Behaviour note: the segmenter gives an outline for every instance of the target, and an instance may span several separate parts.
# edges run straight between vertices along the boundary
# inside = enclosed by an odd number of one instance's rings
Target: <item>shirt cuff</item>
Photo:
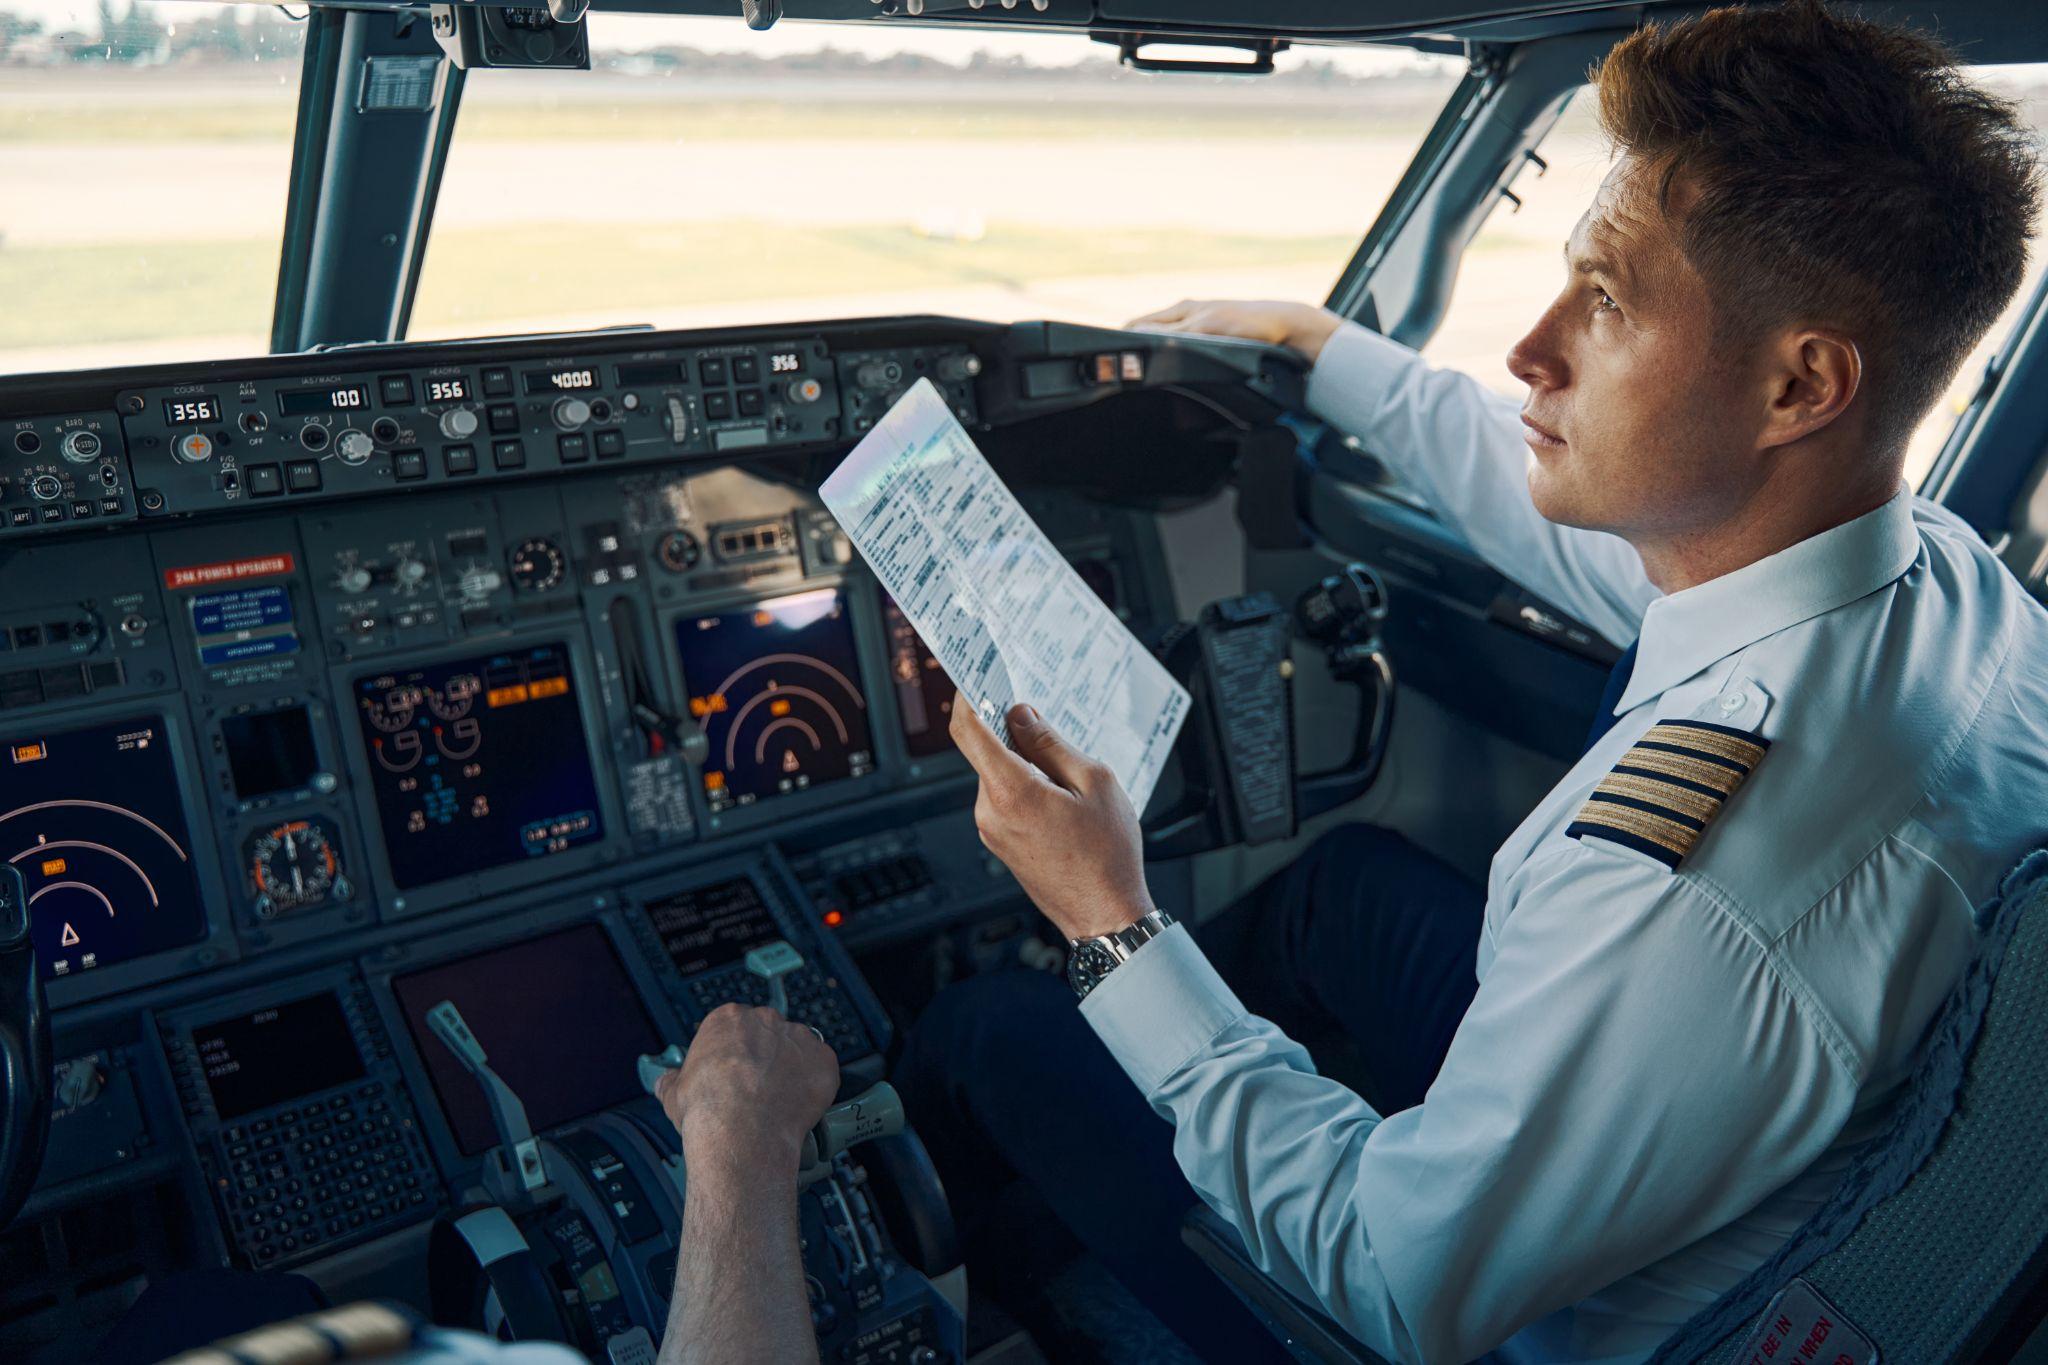
[[[1328,338],[1309,372],[1305,397],[1306,407],[1319,418],[1347,434],[1362,438],[1369,436],[1395,383],[1420,359],[1413,350],[1356,324],[1346,321]]]
[[[1150,1097],[1166,1079],[1204,1051],[1225,1028],[1245,1017],[1247,1011],[1206,958],[1184,925],[1177,923],[1164,934],[1143,944],[1132,956],[1109,973],[1081,1002],[1081,1013],[1143,1093]]]

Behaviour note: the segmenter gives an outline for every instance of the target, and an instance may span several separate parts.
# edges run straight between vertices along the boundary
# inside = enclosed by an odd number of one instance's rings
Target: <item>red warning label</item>
[[[163,576],[166,587],[174,590],[220,584],[292,572],[296,564],[292,554],[278,554],[165,569]]]

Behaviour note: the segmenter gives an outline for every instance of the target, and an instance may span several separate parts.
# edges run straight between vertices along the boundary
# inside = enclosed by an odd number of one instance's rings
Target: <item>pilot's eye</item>
[[[1595,312],[1619,312],[1619,305],[1612,298],[1605,289],[1598,286],[1593,286]]]

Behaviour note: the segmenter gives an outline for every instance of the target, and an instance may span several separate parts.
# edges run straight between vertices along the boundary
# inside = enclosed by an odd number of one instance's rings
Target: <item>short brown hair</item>
[[[1680,181],[1689,193],[1679,228],[1682,250],[1716,296],[1717,332],[1735,344],[1776,326],[1806,324],[1841,327],[1863,352],[1872,435],[1881,451],[1896,454],[2022,281],[2036,207],[2038,157],[2016,107],[1967,81],[1949,50],[1927,36],[1831,13],[1821,0],[1793,0],[1783,5],[1720,8],[1668,25],[1646,26],[1619,44],[1594,72],[1602,127],[1616,145],[1659,174],[1662,203]]]

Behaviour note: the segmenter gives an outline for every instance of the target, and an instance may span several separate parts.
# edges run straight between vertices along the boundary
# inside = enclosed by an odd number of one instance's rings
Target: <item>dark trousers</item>
[[[1030,1320],[1032,1299],[1061,1261],[1084,1247],[1191,1348],[1207,1360],[1237,1362],[1287,1359],[1247,1310],[1180,1242],[1179,1225],[1197,1199],[1171,1155],[1171,1126],[1153,1111],[1082,1018],[1070,988],[1051,975],[1019,969],[986,974],[953,986],[934,1000],[909,1036],[894,1081],[938,1167],[960,1227],[973,1283]],[[1349,1044],[1344,1067],[1382,1115],[1420,1103],[1475,992],[1475,956],[1484,905],[1484,890],[1396,834],[1367,825],[1334,830],[1197,935],[1219,970],[1251,1010],[1274,1021],[1321,1055],[1316,1040]]]

